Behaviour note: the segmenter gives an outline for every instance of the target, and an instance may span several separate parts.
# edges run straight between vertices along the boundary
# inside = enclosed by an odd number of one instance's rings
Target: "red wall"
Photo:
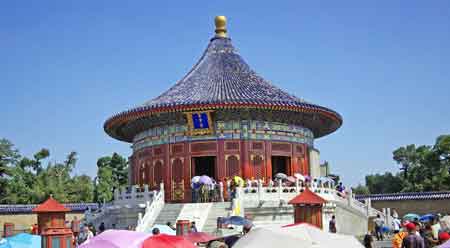
[[[147,184],[152,188],[158,188],[161,180],[164,182],[167,201],[189,201],[191,197],[190,185],[192,165],[191,158],[198,156],[216,156],[216,172],[215,179],[219,181],[236,173],[243,178],[260,178],[266,180],[272,177],[272,171],[271,156],[286,156],[290,157],[290,163],[288,166],[288,174],[299,173],[309,175],[308,149],[306,144],[293,143],[287,142],[263,141],[223,140],[217,141],[206,141],[186,142],[154,146],[142,149],[134,153],[131,159],[132,173],[132,184]],[[182,180],[177,182],[174,180],[178,178]],[[184,184],[184,188],[180,186]]]

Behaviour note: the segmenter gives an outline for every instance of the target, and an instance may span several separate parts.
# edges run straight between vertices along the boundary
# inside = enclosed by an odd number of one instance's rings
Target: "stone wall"
[[[371,205],[375,208],[381,211],[384,208],[391,208],[391,214],[393,209],[398,213],[400,217],[408,213],[415,213],[421,215],[429,213],[435,213],[450,214],[450,199],[436,200],[430,200],[432,199],[427,200],[421,199],[423,200],[404,200],[376,201],[372,200]]]
[[[4,223],[11,223],[15,224],[15,230],[20,231],[29,231],[31,226],[32,225],[37,223],[37,214],[33,214],[29,213],[31,214],[1,214],[0,217],[0,233],[3,234],[3,227]],[[72,221],[75,215],[79,219],[83,219],[84,217],[84,213],[70,213],[66,214],[66,221]]]
[[[347,205],[339,203],[337,203],[334,215],[336,216],[336,221],[337,229],[338,233],[351,235],[358,236],[366,234],[368,229],[368,217],[359,211],[355,209],[351,208]],[[324,223],[325,225],[328,226],[328,223]],[[329,230],[328,229],[323,230]]]

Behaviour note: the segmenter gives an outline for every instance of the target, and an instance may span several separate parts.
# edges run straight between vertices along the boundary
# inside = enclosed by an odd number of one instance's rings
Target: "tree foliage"
[[[104,157],[99,160],[99,173],[98,177],[102,181],[96,185],[92,179],[86,175],[74,175],[74,171],[77,161],[77,153],[73,152],[69,153],[64,161],[60,162],[49,162],[50,152],[48,149],[41,149],[30,158],[21,155],[11,142],[5,139],[0,139],[0,203],[5,204],[23,204],[40,203],[46,199],[51,195],[59,201],[64,203],[73,202],[90,202],[94,201],[96,191],[101,193],[99,199],[108,201],[112,199],[112,188],[127,184],[127,160],[119,155],[115,153],[110,157]]]
[[[383,193],[408,192],[437,191],[450,190],[450,135],[441,135],[436,140],[435,144],[431,146],[427,145],[423,145],[417,146],[413,144],[401,147],[393,151],[393,158],[400,166],[400,172],[396,174],[391,173],[368,175],[366,177],[366,185],[370,193],[374,194]]]
[[[97,162],[98,172],[97,172],[96,195],[96,199],[98,202],[109,201],[113,199],[113,193],[114,189],[119,187],[126,186],[128,182],[128,165],[127,160],[123,157],[116,153],[113,153],[112,156],[107,156],[99,158]]]

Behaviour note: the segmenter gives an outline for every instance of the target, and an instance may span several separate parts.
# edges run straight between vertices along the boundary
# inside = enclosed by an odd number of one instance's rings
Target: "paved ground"
[[[387,240],[383,241],[374,241],[374,245],[373,248],[390,248],[392,247],[391,242],[390,240]]]

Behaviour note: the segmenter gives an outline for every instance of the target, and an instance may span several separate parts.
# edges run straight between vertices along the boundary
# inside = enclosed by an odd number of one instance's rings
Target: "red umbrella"
[[[192,232],[185,235],[184,236],[185,238],[193,243],[205,243],[214,240],[219,239],[216,237],[211,235],[204,232]]]
[[[193,248],[197,248],[195,245],[183,237],[181,236],[177,236],[162,234],[158,234],[160,235],[155,235],[150,237],[144,241],[142,248]]]

